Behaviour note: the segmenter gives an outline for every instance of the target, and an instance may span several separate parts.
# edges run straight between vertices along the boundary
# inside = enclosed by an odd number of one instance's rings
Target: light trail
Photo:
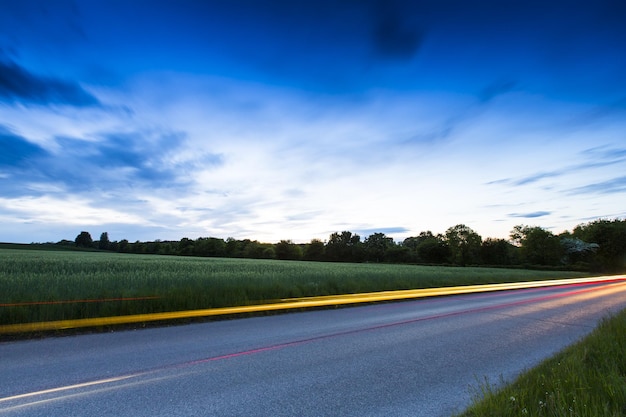
[[[136,374],[134,375],[127,375],[82,383],[71,385],[55,388],[33,392],[0,398],[0,403],[39,396],[56,393],[83,388],[126,380],[132,378],[142,375],[143,374]]]
[[[10,334],[115,325],[216,316],[260,312],[275,311],[341,305],[410,299],[440,296],[544,287],[566,285],[606,283],[626,280],[626,275],[609,276],[524,282],[478,285],[447,287],[351,294],[285,299],[276,303],[192,310],[132,315],[39,322],[4,325],[0,325],[0,334]]]
[[[146,296],[142,297],[125,297],[117,298],[95,299],[68,300],[52,301],[35,301],[29,302],[7,303],[0,303],[0,307],[13,307],[24,306],[43,305],[66,304],[89,303],[107,302],[122,301],[137,301],[158,299],[163,297],[157,296]]]
[[[0,414],[21,408],[35,406],[53,401],[57,401],[81,395],[89,395],[106,390],[121,389],[132,385],[169,378],[169,376],[151,378],[144,380],[145,376],[152,374],[157,375],[164,371],[179,368],[185,368],[212,362],[225,360],[283,349],[327,339],[420,322],[467,314],[484,312],[541,302],[545,302],[575,295],[579,296],[587,293],[592,294],[598,292],[604,293],[618,291],[624,291],[623,283],[626,279],[626,275],[619,278],[611,277],[605,279],[573,283],[566,285],[561,283],[554,286],[575,287],[586,284],[603,283],[610,284],[600,287],[596,286],[576,289],[562,293],[544,295],[527,299],[512,301],[491,305],[473,307],[456,311],[445,312],[369,326],[363,328],[347,330],[280,343],[183,362],[160,366],[130,374],[91,381],[31,392],[0,398],[0,404],[9,403],[7,408],[0,408]],[[116,383],[133,379],[143,377],[135,382],[125,382],[120,385]],[[17,401],[16,405],[9,404]]]

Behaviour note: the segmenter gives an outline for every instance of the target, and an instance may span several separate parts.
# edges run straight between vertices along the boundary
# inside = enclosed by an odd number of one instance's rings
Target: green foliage
[[[195,240],[185,237],[178,241],[129,242],[125,239],[118,242],[110,242],[106,232],[102,233],[98,242],[94,245],[88,232],[83,232],[75,238],[75,248],[96,248],[124,253],[261,259],[330,261],[335,262],[367,262],[408,263],[463,266],[472,265],[513,266],[537,269],[545,268],[600,272],[615,272],[626,271],[626,220],[599,220],[585,225],[578,225],[573,233],[564,232],[558,236],[547,230],[536,226],[516,225],[511,232],[509,240],[488,238],[484,240],[479,234],[464,224],[460,224],[448,229],[445,234],[434,235],[431,231],[422,232],[417,236],[409,237],[399,244],[383,233],[373,233],[362,241],[360,236],[349,231],[331,233],[327,244],[316,238],[307,244],[297,244],[289,240],[283,240],[274,244],[247,239],[200,237]],[[66,246],[71,241],[60,241],[57,246]]]
[[[539,227],[534,227],[517,225],[511,233],[511,237],[514,242],[518,243],[521,247],[520,254],[521,252],[522,262],[533,265],[547,265],[552,266],[559,265],[564,255],[564,249],[561,244],[560,239],[549,231]]]
[[[361,260],[363,254],[360,236],[349,231],[344,231],[340,233],[332,233],[326,246],[326,255],[328,260],[333,261],[338,261],[357,262]]]
[[[409,263],[413,262],[412,254],[409,248],[399,245],[395,244],[385,249],[384,256],[384,261],[391,263]]]
[[[205,238],[201,237],[196,240],[193,246],[193,252],[194,256],[206,256],[219,257],[224,256],[226,252],[225,248],[226,248],[225,242],[221,239],[212,237]]]
[[[289,240],[282,240],[274,246],[275,255],[276,259],[285,260],[297,260],[301,259],[303,255],[302,251],[300,247]]]
[[[374,233],[366,238],[363,244],[365,253],[365,260],[372,262],[380,262],[384,260],[386,252],[391,248],[395,246],[392,238],[388,237],[383,233]]]
[[[513,245],[509,242],[503,239],[496,239],[488,238],[482,242],[480,253],[482,263],[486,265],[498,265],[502,266],[507,265],[516,265],[519,261],[518,248]]]
[[[321,261],[325,259],[325,245],[321,240],[317,239],[313,239],[309,244],[305,246],[303,257],[304,260],[317,261]]]
[[[406,238],[403,242],[403,246],[410,248],[414,256],[415,262],[430,264],[443,264],[447,263],[451,255],[450,249],[444,236],[440,234],[434,236],[430,230],[419,234],[419,236]]]
[[[463,224],[460,224],[448,229],[445,234],[447,242],[451,252],[451,259],[452,263],[462,266],[470,264],[475,265],[480,263],[480,250],[482,242],[482,238],[477,233],[467,226]]]
[[[88,232],[84,231],[83,231],[75,238],[75,242],[76,246],[86,248],[91,248],[93,244],[93,241],[91,236]]]
[[[100,237],[100,238],[98,242],[98,248],[102,250],[107,250],[109,249],[111,244],[107,232],[103,232]]]
[[[594,269],[600,270],[604,272],[614,272],[626,270],[626,220],[605,220],[603,219],[577,226],[573,232],[573,236],[586,242],[598,244],[596,255],[591,259]]]
[[[565,236],[561,238],[561,243],[564,253],[564,262],[570,265],[578,267],[582,269],[588,269],[593,260],[598,249],[599,245],[595,243],[587,243],[578,238]]]
[[[473,405],[461,417],[485,417],[549,416],[616,417],[626,415],[626,335],[626,309],[615,316],[604,320],[587,338],[563,351],[535,368],[524,373],[515,381],[498,389],[487,381],[482,384]]]

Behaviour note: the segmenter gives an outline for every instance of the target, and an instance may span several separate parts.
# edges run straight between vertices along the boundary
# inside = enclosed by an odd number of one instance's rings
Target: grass
[[[562,278],[582,276],[578,273],[558,271],[531,271],[511,269],[437,267],[406,265],[329,263],[244,259],[182,257],[109,253],[99,252],[45,251],[14,249],[0,249],[0,324],[7,324],[173,311],[258,304],[286,298],[393,290]]]
[[[458,417],[558,416],[563,417],[609,417],[626,416],[626,309],[615,316],[604,319],[598,327],[590,335],[534,368],[524,373],[514,382],[499,389],[486,382],[482,385],[473,405]]]

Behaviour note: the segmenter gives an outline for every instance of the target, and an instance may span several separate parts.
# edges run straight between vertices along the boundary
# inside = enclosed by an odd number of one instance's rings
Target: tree
[[[563,256],[563,248],[559,238],[549,231],[538,226],[530,227],[531,226],[517,225],[511,232],[510,236],[513,242],[520,246],[520,253],[523,262],[533,265],[539,265],[554,266],[560,264]]]
[[[225,243],[222,239],[211,237],[205,238],[200,236],[194,243],[193,251],[194,255],[199,256],[203,256],[216,257],[223,256],[225,252]]]
[[[126,239],[122,239],[119,243],[118,248],[118,252],[128,252],[129,250],[129,241]]]
[[[156,254],[161,252],[161,245],[162,247],[161,241],[157,239],[157,240],[153,241],[149,241],[141,244],[142,248],[142,253],[152,254]]]
[[[592,259],[599,247],[599,245],[595,243],[588,243],[578,238],[573,237],[569,236],[561,237],[560,241],[564,252],[564,262],[570,265],[586,269],[589,267],[589,263]]]
[[[331,234],[328,242],[326,246],[326,255],[329,260],[334,261],[352,262],[361,260],[361,247],[360,236],[357,234],[353,234],[348,231],[342,231],[344,232]]]
[[[510,265],[515,263],[515,253],[519,249],[506,240],[502,239],[496,239],[488,238],[482,242],[481,249],[481,262],[487,265]]]
[[[416,237],[411,237],[407,238],[403,241],[402,245],[410,249],[414,259],[418,262],[436,264],[442,264],[447,262],[450,256],[450,251],[447,242],[442,234],[435,235],[430,231],[422,232]]]
[[[75,244],[77,247],[90,248],[93,246],[93,241],[91,236],[88,232],[84,231],[81,231],[79,235],[75,238]]]
[[[324,244],[321,240],[317,239],[312,239],[310,243],[305,247],[303,258],[305,260],[316,261],[320,261],[324,259],[325,249]]]
[[[225,255],[228,257],[242,257],[242,252],[240,248],[240,242],[234,238],[232,237],[228,237],[225,242]]]
[[[586,224],[577,226],[573,232],[573,236],[586,242],[598,244],[597,252],[593,258],[593,265],[594,269],[610,272],[626,271],[626,220],[615,219],[615,220],[600,219]]]
[[[481,236],[464,224],[460,224],[448,229],[445,234],[451,253],[451,262],[462,266],[469,264],[478,264],[480,260],[480,250],[482,242]]]
[[[412,253],[410,249],[400,244],[395,244],[395,243],[386,249],[385,254],[384,261],[392,263],[408,263],[413,262],[414,258]]]
[[[184,237],[178,242],[177,254],[180,255],[188,256],[193,255],[194,247],[194,241],[186,237]]]
[[[262,243],[255,240],[253,241],[245,240],[246,243],[242,250],[243,251],[242,256],[246,258],[267,259],[275,259],[275,253],[272,244]]]
[[[100,239],[98,242],[98,248],[102,250],[108,250],[110,246],[110,241],[107,232],[103,232],[100,237]]]
[[[374,233],[366,238],[363,244],[365,252],[366,261],[380,262],[384,260],[387,250],[394,245],[393,239],[387,236],[383,233]]]
[[[297,260],[302,258],[302,252],[301,248],[290,240],[281,240],[280,242],[274,245],[276,259],[287,260]]]

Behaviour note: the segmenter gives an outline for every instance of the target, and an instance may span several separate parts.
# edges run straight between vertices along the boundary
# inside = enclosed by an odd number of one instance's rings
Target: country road
[[[486,377],[491,381],[508,380],[589,333],[604,315],[626,308],[626,281],[615,283],[591,284],[454,296],[259,317],[129,331],[0,343],[0,416],[386,416],[449,416],[469,405],[472,389]]]

